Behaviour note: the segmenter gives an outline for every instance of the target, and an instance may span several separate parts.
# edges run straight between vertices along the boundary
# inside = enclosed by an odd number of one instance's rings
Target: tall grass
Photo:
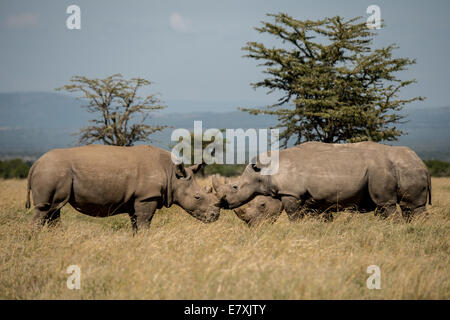
[[[158,211],[148,232],[142,232],[133,237],[129,220],[126,215],[107,218],[93,218],[80,214],[68,206],[63,209],[61,226],[36,232],[30,226],[31,213],[24,209],[26,185],[25,180],[0,180],[0,299],[313,299],[450,299],[450,293],[450,178],[434,178],[433,183],[433,205],[428,219],[419,219],[407,224],[397,219],[381,220],[371,214],[338,213],[330,224],[310,217],[298,223],[290,223],[284,214],[274,225],[267,225],[251,230],[230,211],[223,211],[220,220],[211,224],[202,224],[176,206]],[[66,270],[69,265],[78,265],[81,269],[81,290],[69,290],[66,285],[67,277]],[[368,265],[378,265],[381,270],[381,290],[369,290],[366,286]]]

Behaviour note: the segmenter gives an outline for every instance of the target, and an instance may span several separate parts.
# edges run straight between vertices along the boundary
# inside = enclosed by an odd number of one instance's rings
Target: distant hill
[[[27,159],[33,159],[50,149],[60,147],[66,147],[74,143],[77,139],[71,135],[88,122],[92,115],[81,108],[83,102],[62,94],[42,92],[36,93],[0,93],[0,158],[21,157]],[[173,102],[167,101],[168,108],[163,112],[157,113],[148,123],[171,125],[175,128],[183,128],[192,129],[194,120],[203,120],[203,129],[210,128],[267,128],[274,125],[277,121],[271,116],[253,116],[240,111],[224,112],[212,112],[228,109],[232,106],[254,106],[260,104],[247,102],[208,102],[182,101],[178,100]],[[406,145],[412,148],[424,159],[435,159],[450,161],[450,107],[416,108],[406,109],[408,122],[399,126],[409,134],[400,138],[396,145]],[[154,135],[153,138],[159,140],[153,144],[167,149],[170,142],[171,129],[167,129],[162,132]],[[170,112],[174,109],[182,112]]]

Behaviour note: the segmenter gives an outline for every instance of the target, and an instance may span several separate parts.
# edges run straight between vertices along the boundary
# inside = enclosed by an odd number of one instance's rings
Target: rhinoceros
[[[412,215],[426,211],[427,194],[431,205],[431,184],[429,172],[418,156],[407,147],[392,147],[372,142],[365,142],[350,144],[328,144],[316,142],[309,142],[279,152],[279,171],[271,176],[261,175],[261,163],[249,164],[243,174],[232,183],[221,184],[213,177],[213,185],[222,201],[222,207],[234,209],[250,201],[257,195],[269,196],[281,200],[283,207],[291,220],[297,219],[302,206],[312,209],[325,209],[351,207],[361,211],[371,211],[377,208],[380,215],[386,217],[395,211],[397,202],[401,206],[403,214],[408,220]],[[244,220],[259,214],[259,205],[267,205],[267,199],[257,198],[248,208],[235,211],[236,214]],[[276,208],[272,213],[263,213],[267,217],[275,217],[278,213]],[[277,208],[276,202],[272,201],[270,207]]]
[[[431,204],[431,184],[429,172],[421,159],[408,147],[392,147],[369,142],[364,142],[360,145],[364,145],[368,148],[373,148],[377,149],[384,148],[381,152],[387,155],[392,162],[395,168],[398,188],[397,193],[398,202],[402,210],[403,215],[408,221],[412,216],[412,209],[415,215],[424,211],[427,197],[427,192],[429,195],[429,201]],[[250,226],[256,225],[265,220],[273,222],[279,217],[283,209],[283,205],[279,199],[268,196],[256,196],[245,208],[241,207],[234,210],[236,215]],[[290,219],[297,219],[303,217],[305,213],[316,213],[313,201],[307,199],[302,207],[302,212],[292,213],[289,216]],[[332,220],[331,210],[325,216],[326,220]],[[364,211],[375,208],[366,207]],[[427,175],[426,180],[422,176]],[[218,181],[215,180],[216,186]],[[418,180],[417,177],[422,177]]]
[[[29,172],[28,179],[26,208],[30,208],[30,191],[32,191],[34,206],[33,220],[38,225],[59,222],[61,208],[67,203],[83,214],[98,217],[106,217],[122,213],[128,213],[132,223],[132,227],[135,232],[142,227],[148,228],[156,209],[177,204],[194,217],[204,222],[212,222],[218,219],[220,211],[219,200],[213,193],[202,188],[193,176],[201,165],[185,168],[183,164],[173,164],[170,152],[153,146],[144,145],[129,147],[90,145],[88,146],[52,150],[46,153],[35,162]]]

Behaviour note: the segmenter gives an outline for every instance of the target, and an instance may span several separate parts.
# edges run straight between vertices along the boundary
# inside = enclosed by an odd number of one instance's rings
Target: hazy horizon
[[[75,2],[81,9],[81,30],[68,30],[65,25],[68,15],[66,9],[72,1],[45,1],[36,2],[20,1],[0,3],[0,38],[2,42],[2,55],[0,59],[0,92],[54,92],[54,88],[59,87],[69,82],[71,76],[103,77],[120,72],[126,77],[143,77],[155,82],[151,92],[161,93],[161,99],[166,102],[174,101],[213,102],[219,104],[210,111],[236,111],[235,102],[254,104],[270,104],[276,100],[277,95],[267,95],[265,90],[252,90],[250,83],[260,80],[264,75],[254,61],[242,57],[244,53],[241,49],[247,41],[261,41],[269,45],[279,45],[274,39],[259,35],[253,28],[259,25],[261,20],[267,20],[266,13],[286,12],[297,19],[316,19],[328,16],[340,15],[347,19],[357,16],[367,19],[366,8],[373,3],[379,5],[386,26],[379,31],[373,45],[378,48],[395,42],[400,48],[394,52],[398,56],[414,58],[418,62],[400,75],[402,79],[416,78],[418,83],[402,90],[402,97],[425,96],[427,100],[406,106],[434,107],[447,106],[449,87],[448,75],[450,70],[447,54],[450,48],[449,32],[450,28],[450,2],[440,1],[425,3],[418,1],[373,2],[369,1],[276,1],[215,2],[209,1],[161,1],[141,2],[99,1],[91,2],[82,0]]]

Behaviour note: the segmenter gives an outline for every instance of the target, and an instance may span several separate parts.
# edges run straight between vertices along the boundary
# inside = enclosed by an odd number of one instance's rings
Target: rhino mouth
[[[205,223],[210,223],[214,222],[218,220],[220,215],[218,212],[214,212],[207,215],[202,215],[202,214],[195,216],[198,219]]]
[[[225,198],[222,198],[220,202],[220,207],[226,209],[230,209],[229,204]]]
[[[213,210],[206,214],[201,212],[195,211],[187,211],[190,215],[199,220],[205,223],[209,223],[214,222],[218,220],[220,216],[220,208],[217,208],[217,210]]]
[[[220,213],[213,213],[215,214],[211,214],[205,221],[204,219],[204,222],[209,223],[214,222],[218,220],[220,215],[218,214]]]

